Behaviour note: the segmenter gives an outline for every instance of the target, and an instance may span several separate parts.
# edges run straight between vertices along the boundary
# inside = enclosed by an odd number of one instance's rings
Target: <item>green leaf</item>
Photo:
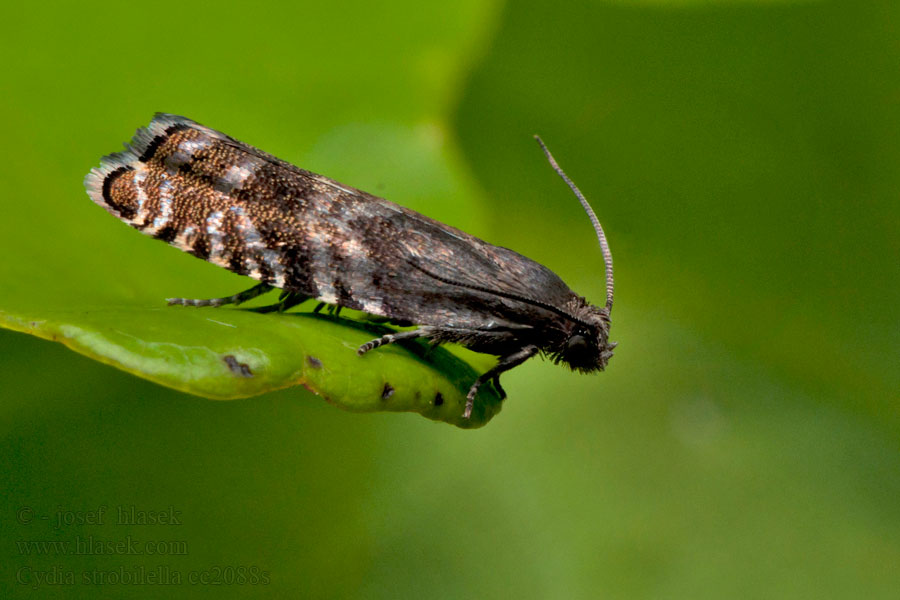
[[[213,399],[227,400],[251,396],[286,387],[301,385],[339,407],[356,412],[409,411],[465,428],[482,426],[502,408],[496,392],[487,387],[478,396],[471,419],[461,418],[469,386],[478,374],[472,367],[443,348],[431,348],[415,343],[387,346],[358,358],[355,348],[383,333],[383,329],[341,318],[307,313],[261,314],[246,310],[184,307],[111,307],[91,309],[48,311],[29,320],[0,312],[0,323],[9,328],[59,342],[80,353],[165,386]]]
[[[5,192],[17,201],[6,204],[0,227],[0,252],[13,259],[0,262],[0,325],[62,343],[77,352],[171,388],[215,399],[241,398],[299,384],[343,408],[355,411],[411,411],[465,428],[483,426],[500,408],[498,393],[486,385],[479,394],[471,421],[461,418],[467,389],[485,366],[485,358],[469,354],[466,361],[441,348],[425,352],[420,344],[381,348],[359,358],[354,349],[380,334],[371,327],[307,314],[259,314],[237,309],[189,309],[164,306],[165,296],[216,297],[250,287],[251,283],[129,230],[89,202],[81,183],[85,173],[159,111],[177,112],[228,133],[304,167],[376,193],[476,233],[482,221],[477,194],[446,131],[455,78],[472,53],[478,30],[486,31],[491,7],[474,2],[453,9],[433,27],[362,5],[356,8],[376,27],[392,28],[397,38],[366,51],[371,59],[390,64],[413,54],[424,61],[420,67],[396,73],[390,85],[396,95],[359,103],[350,92],[371,77],[367,65],[349,63],[335,82],[335,65],[363,50],[348,43],[333,45],[333,27],[306,29],[301,39],[309,54],[329,46],[331,65],[305,69],[290,80],[283,79],[294,59],[277,59],[279,43],[286,57],[300,52],[292,38],[269,39],[275,54],[267,68],[243,69],[241,83],[250,93],[234,94],[211,110],[211,91],[234,82],[224,71],[180,70],[168,73],[164,85],[132,79],[133,72],[150,72],[158,64],[177,64],[184,57],[178,45],[168,45],[150,54],[111,54],[104,49],[116,41],[101,35],[78,41],[80,61],[92,55],[103,58],[102,70],[55,70],[53,87],[77,88],[86,77],[100,86],[91,97],[73,99],[63,110],[46,111],[46,121],[36,128],[27,116],[10,123],[6,134],[18,151],[15,170],[5,182]],[[284,103],[302,87],[309,103],[276,112],[293,115],[291,121],[271,120],[253,89],[279,89]],[[221,45],[212,14],[193,15],[206,26],[192,35],[195,61]],[[101,12],[95,25],[126,46],[133,43],[113,12]],[[285,6],[285,19],[293,10],[304,23],[316,19],[315,9]],[[63,18],[46,35],[66,37]],[[78,121],[78,135],[60,135]],[[235,52],[233,59],[239,66],[245,55]],[[306,91],[319,90],[316,101]],[[32,72],[25,64],[18,74]]]

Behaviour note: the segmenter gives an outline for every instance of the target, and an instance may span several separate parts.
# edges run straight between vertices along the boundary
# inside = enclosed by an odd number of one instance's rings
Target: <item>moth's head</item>
[[[608,338],[610,325],[609,314],[605,308],[600,308],[586,304],[579,313],[579,322],[575,323],[564,343],[556,352],[555,362],[563,362],[575,371],[586,372],[604,370],[616,346],[616,342],[610,342]]]
[[[613,353],[616,343],[608,341],[610,314],[613,303],[613,270],[612,257],[602,228],[593,210],[581,192],[559,166],[541,139],[535,136],[552,167],[570,188],[586,211],[595,230],[604,257],[606,281],[606,304],[602,308],[588,304],[583,298],[577,298],[571,307],[572,328],[566,332],[566,337],[561,346],[557,345],[552,352],[554,361],[567,363],[573,370],[584,372],[604,370]]]

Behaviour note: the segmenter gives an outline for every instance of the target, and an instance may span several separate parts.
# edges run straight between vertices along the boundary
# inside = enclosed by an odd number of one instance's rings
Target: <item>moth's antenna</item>
[[[602,251],[605,263],[606,285],[607,298],[606,303],[607,313],[611,312],[613,301],[613,293],[614,289],[613,276],[613,265],[611,253],[602,228],[598,219],[592,208],[578,188],[559,166],[547,147],[539,136],[535,135],[534,137],[538,142],[552,167],[571,189],[587,212],[596,232]]]

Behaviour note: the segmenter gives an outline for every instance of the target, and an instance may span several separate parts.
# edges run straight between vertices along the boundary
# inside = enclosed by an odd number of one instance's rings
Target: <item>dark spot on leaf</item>
[[[382,400],[386,400],[390,398],[394,394],[395,390],[389,383],[385,383],[384,387],[382,391],[381,396]]]
[[[312,368],[316,369],[320,369],[323,365],[323,364],[319,359],[311,355],[307,357],[307,362]]]
[[[444,402],[443,395],[439,392],[437,392],[434,399],[434,405],[437,406],[441,406]]]
[[[222,358],[226,364],[233,373],[239,376],[248,378],[254,376],[249,366],[245,363],[240,362],[232,355],[226,355]]]

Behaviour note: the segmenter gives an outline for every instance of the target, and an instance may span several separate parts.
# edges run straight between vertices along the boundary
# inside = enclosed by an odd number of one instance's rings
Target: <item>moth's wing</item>
[[[407,216],[418,225],[410,228],[398,239],[402,254],[407,261],[433,279],[452,283],[470,290],[489,290],[501,295],[531,300],[538,304],[548,304],[562,309],[571,298],[572,292],[564,282],[550,269],[512,250],[490,244],[471,235],[412,211],[406,210]]]
[[[529,327],[532,322],[547,322],[547,307],[563,309],[573,296],[563,282],[548,269],[510,250],[490,245],[470,235],[388,201],[299,168],[229,136],[182,117],[158,113],[148,127],[139,130],[125,151],[107,157],[85,179],[91,198],[130,226],[215,264],[281,288],[329,302],[419,324],[463,328]]]
[[[277,167],[302,176],[308,176],[313,174],[263,151],[253,146],[231,137],[224,133],[200,124],[185,117],[164,113],[156,113],[150,126],[144,130],[139,130],[138,135],[140,136],[142,131],[148,131],[148,135],[153,135],[156,130],[163,131],[173,126],[178,127],[188,127],[201,132],[208,136],[217,140],[224,145],[229,146]]]
[[[154,120],[169,126],[175,124],[191,126],[300,179],[308,180],[337,200],[353,200],[345,212],[350,217],[358,208],[364,217],[368,214],[388,216],[389,225],[381,224],[392,244],[378,243],[367,261],[372,265],[357,265],[358,272],[366,276],[407,268],[404,287],[394,290],[392,295],[410,299],[393,304],[408,305],[426,298],[431,299],[436,291],[470,308],[462,311],[473,316],[462,320],[466,326],[480,320],[477,307],[487,302],[509,327],[530,316],[546,316],[540,305],[549,305],[564,311],[573,294],[566,284],[548,268],[511,250],[487,243],[467,233],[384,199],[298,167],[241,141],[182,117],[158,113]],[[353,302],[348,295],[364,298],[366,285],[357,285],[334,293],[335,300],[360,308],[367,307],[374,314],[414,321],[421,324],[437,320],[432,309],[406,308],[401,316],[396,310],[388,312],[373,302]],[[327,280],[327,274],[319,272],[316,280]],[[332,294],[325,294],[324,300],[332,300]],[[384,299],[376,294],[375,300]]]
[[[334,287],[326,284],[335,277],[326,269],[333,269],[344,260],[331,260],[324,270],[321,265],[309,264],[320,289],[319,298],[377,314],[424,324],[455,324],[460,327],[484,326],[486,313],[491,327],[524,328],[527,321],[545,319],[548,305],[563,311],[574,295],[565,283],[548,268],[511,250],[487,243],[467,233],[384,199],[301,168],[224,134],[184,118],[160,114],[156,118],[167,124],[188,124],[298,179],[311,182],[308,193],[324,192],[330,200],[344,203],[343,213],[338,219],[311,211],[305,216],[310,230],[320,229],[323,221],[334,230],[343,230],[352,235],[372,229],[361,224],[368,219],[386,218],[378,224],[384,238],[375,243],[362,261],[360,252],[342,270],[353,270],[356,276],[345,273],[340,278],[358,280],[355,285],[336,280]],[[406,271],[402,283],[389,291],[390,300],[385,302],[386,295],[364,281],[398,269]],[[359,215],[351,227],[335,226],[344,217],[348,221]],[[334,238],[332,251],[349,242]]]
[[[369,197],[365,210],[377,225],[372,228],[380,232],[381,239],[364,238],[369,251],[366,265],[358,264],[356,269],[358,273],[373,272],[389,275],[378,278],[375,292],[370,292],[364,280],[359,281],[358,291],[374,300],[384,299],[381,310],[369,311],[422,324],[450,327],[480,329],[519,329],[532,327],[536,323],[545,323],[556,313],[564,313],[574,295],[562,280],[547,268],[511,250],[489,244],[464,232],[379,198]]]
[[[217,131],[180,116],[158,113],[149,125],[139,130],[124,151],[104,157],[99,168],[92,169],[85,179],[88,194],[95,202],[132,227],[207,261],[280,288],[308,295],[316,295],[307,258],[326,242],[320,213],[337,204],[339,194],[350,193],[348,189],[335,189],[335,184]],[[312,242],[306,229],[315,233]]]

